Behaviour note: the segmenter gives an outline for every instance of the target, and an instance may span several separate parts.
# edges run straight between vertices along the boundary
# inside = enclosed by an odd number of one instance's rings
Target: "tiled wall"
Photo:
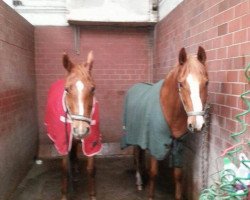
[[[250,63],[250,0],[202,0],[185,0],[156,26],[155,32],[154,61],[154,79],[155,81],[165,77],[165,75],[177,61],[178,53],[181,47],[185,47],[189,53],[196,53],[199,45],[203,46],[206,50],[208,59],[207,66],[210,81],[209,86],[209,101],[212,106],[212,115],[209,142],[209,146],[210,150],[209,155],[209,174],[217,170],[216,159],[224,149],[228,147],[233,143],[229,136],[233,132],[240,129],[234,118],[234,116],[245,108],[244,104],[238,96],[243,92],[250,89],[244,76],[243,70],[246,65]],[[202,158],[199,153],[201,153],[201,148],[198,144],[196,151],[196,157],[194,160],[195,166],[192,170],[197,170],[201,168],[200,162]],[[195,187],[199,186],[200,173],[194,177]],[[243,137],[250,138],[249,131]],[[249,123],[250,121],[249,116],[245,119]]]
[[[7,199],[8,193],[9,195],[27,172],[37,152],[38,138],[37,118],[36,113],[35,88],[34,54],[34,28],[25,20],[9,7],[0,0],[0,86],[0,167],[0,199]]]
[[[122,132],[122,112],[124,95],[127,90],[133,83],[150,80],[150,53],[151,41],[149,36],[150,30],[146,28],[101,27],[83,27],[80,31],[80,55],[77,55],[74,48],[74,33],[72,27],[35,27],[35,34],[36,69],[37,85],[37,92],[40,134],[41,144],[48,144],[48,139],[45,133],[43,122],[44,122],[44,112],[48,89],[50,84],[56,80],[64,77],[66,72],[62,65],[62,56],[63,52],[67,52],[74,62],[82,62],[86,60],[87,53],[92,49],[94,53],[94,60],[93,75],[96,85],[96,96],[100,103],[100,116],[101,130],[103,134],[103,142],[119,142]]]
[[[1,67],[0,80],[1,85],[0,90],[0,130],[0,148],[1,152],[0,159],[0,179],[5,185],[15,186],[7,182],[14,179],[18,181],[21,177],[21,173],[17,173],[16,166],[20,169],[28,168],[27,164],[36,153],[36,133],[37,133],[34,96],[36,93],[37,101],[40,144],[51,144],[45,133],[43,122],[46,98],[49,85],[56,80],[64,77],[65,73],[62,64],[62,52],[67,52],[73,61],[80,62],[85,61],[88,51],[93,50],[95,57],[93,74],[97,87],[96,94],[100,103],[101,113],[101,127],[104,142],[110,143],[119,141],[122,131],[122,110],[124,95],[127,90],[133,83],[152,80],[152,74],[154,81],[164,78],[171,68],[177,61],[178,52],[181,47],[186,47],[188,52],[195,54],[199,45],[203,46],[206,50],[208,59],[207,66],[210,80],[209,87],[209,101],[212,106],[211,126],[209,141],[209,175],[216,170],[216,159],[221,151],[234,142],[228,136],[239,128],[233,116],[246,108],[238,96],[250,87],[243,75],[243,69],[250,61],[250,0],[185,0],[166,17],[158,23],[155,29],[154,40],[151,30],[146,28],[110,27],[99,26],[95,27],[82,27],[80,33],[80,55],[75,54],[74,43],[74,33],[72,27],[59,27],[47,26],[35,27],[35,39],[33,35],[34,28],[21,18],[17,14],[0,1],[0,63]],[[187,163],[185,180],[193,179],[193,184],[188,184],[185,190],[194,191],[195,195],[190,194],[190,199],[197,198],[197,192],[201,185],[201,136],[192,136],[197,144],[192,144],[187,152],[190,157]],[[5,193],[7,187],[0,186],[0,200]],[[250,138],[249,131],[244,137]],[[151,50],[153,43],[154,47],[153,56]],[[249,116],[245,121],[250,122]]]

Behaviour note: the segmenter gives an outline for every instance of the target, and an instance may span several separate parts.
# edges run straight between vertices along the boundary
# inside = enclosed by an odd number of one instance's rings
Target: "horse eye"
[[[69,93],[69,88],[65,88],[66,93]]]
[[[69,87],[65,87],[66,94],[67,92],[69,94],[71,92],[72,88],[72,86],[67,86]]]
[[[92,87],[91,90],[92,93],[96,92],[95,91],[95,87]]]
[[[183,86],[181,82],[178,82],[178,87],[180,88],[184,87]]]

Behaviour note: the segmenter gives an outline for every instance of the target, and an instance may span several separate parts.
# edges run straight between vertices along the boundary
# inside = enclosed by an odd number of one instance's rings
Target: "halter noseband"
[[[86,117],[82,115],[75,115],[70,113],[68,107],[67,109],[67,113],[71,120],[83,121],[89,123],[87,124],[91,124],[91,120],[92,122],[91,118]]]
[[[179,96],[180,98],[185,111],[188,117],[191,116],[204,116],[205,115],[205,111],[204,110],[200,111],[190,111],[188,112],[183,101],[183,99],[181,93],[180,94],[181,88],[180,83],[178,83],[178,90]]]
[[[83,116],[84,115],[79,115],[71,114],[70,109],[69,110],[68,106],[66,102],[66,98],[65,97],[67,93],[66,89],[64,92],[63,99],[65,100],[63,100],[65,108],[65,111],[71,121],[75,120],[80,121],[87,122],[85,123],[91,124],[92,120],[91,118]]]

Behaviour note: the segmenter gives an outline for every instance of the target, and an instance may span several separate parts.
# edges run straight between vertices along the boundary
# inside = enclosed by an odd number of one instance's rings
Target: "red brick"
[[[224,48],[217,49],[217,59],[220,59],[228,57],[227,56],[227,48],[223,47]]]
[[[213,47],[214,49],[219,48],[222,46],[222,37],[217,37],[219,38],[215,38],[211,41],[213,42]]]
[[[234,12],[233,8],[230,9],[225,11],[214,17],[214,25],[220,25],[230,21],[233,19],[234,19]]]
[[[226,98],[225,105],[229,106],[230,107],[237,107],[237,101],[238,97],[227,95]]]
[[[245,15],[241,18],[242,22],[241,20],[242,28],[249,28],[250,26],[250,14],[246,14],[248,15]]]
[[[239,56],[240,48],[240,46],[239,45],[236,45],[228,47],[228,57],[235,57]]]
[[[250,41],[250,28],[248,28],[248,36],[247,40]]]
[[[247,29],[245,29],[234,33],[234,44],[245,42],[247,39]]]
[[[229,7],[229,1],[227,0],[223,0],[223,1],[219,3],[218,7],[218,11],[221,12],[222,12],[228,9]]]
[[[245,75],[245,71],[244,70],[240,70],[238,73],[238,82],[246,83],[250,83],[249,82],[246,77]]]
[[[228,118],[231,116],[231,109],[228,107],[224,106],[220,106],[220,116]]]
[[[225,103],[226,96],[223,94],[216,94],[216,103],[219,104],[224,105]]]
[[[222,37],[222,45],[225,46],[229,46],[233,44],[233,35],[232,34],[228,34]]]
[[[226,129],[232,132],[232,133],[236,131],[237,123],[234,121],[230,119],[227,119],[226,122]]]
[[[233,59],[233,69],[240,69],[244,68],[245,63],[246,59],[243,55],[242,57],[238,57]]]
[[[218,36],[224,35],[227,34],[228,30],[228,23],[224,23],[226,24],[223,24],[219,26],[218,27]]]
[[[246,2],[244,2],[240,4],[235,7],[235,16],[236,18],[241,16],[247,14],[249,10],[249,4],[246,0]]]
[[[245,91],[245,84],[238,83],[234,83],[233,85],[232,83],[232,94],[237,95],[239,95]]]
[[[209,91],[213,92],[217,92],[216,93],[220,91],[220,83],[215,83],[210,81],[209,86]]]
[[[227,74],[227,82],[237,82],[238,80],[238,72],[236,71],[228,71]]]
[[[210,60],[212,60],[216,59],[216,50],[211,50],[206,52],[207,56]]]
[[[230,83],[221,83],[221,92],[227,94],[231,94],[232,90],[232,84]]]
[[[250,41],[247,42],[240,45],[240,54],[244,56],[247,55],[249,55],[250,49]]]
[[[215,74],[217,75],[216,78],[217,82],[219,80],[221,82],[226,82],[227,80],[227,71],[219,71]]]

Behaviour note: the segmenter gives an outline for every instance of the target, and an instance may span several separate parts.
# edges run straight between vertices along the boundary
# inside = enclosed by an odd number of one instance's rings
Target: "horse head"
[[[205,123],[204,116],[204,110],[208,93],[208,75],[206,69],[206,54],[205,50],[200,46],[198,49],[197,55],[189,55],[188,57],[184,48],[181,49],[179,53],[178,74],[177,76],[179,96],[185,111],[188,117],[187,122],[187,126],[189,130],[194,131],[201,131]]]
[[[89,52],[86,63],[80,64],[76,64],[72,63],[68,55],[66,54],[63,55],[63,64],[68,73],[67,73],[65,85],[65,104],[68,115],[72,122],[71,129],[73,136],[77,139],[81,139],[87,136],[89,132],[91,123],[91,114],[93,105],[95,85],[91,75],[91,71],[93,66],[93,53]]]

